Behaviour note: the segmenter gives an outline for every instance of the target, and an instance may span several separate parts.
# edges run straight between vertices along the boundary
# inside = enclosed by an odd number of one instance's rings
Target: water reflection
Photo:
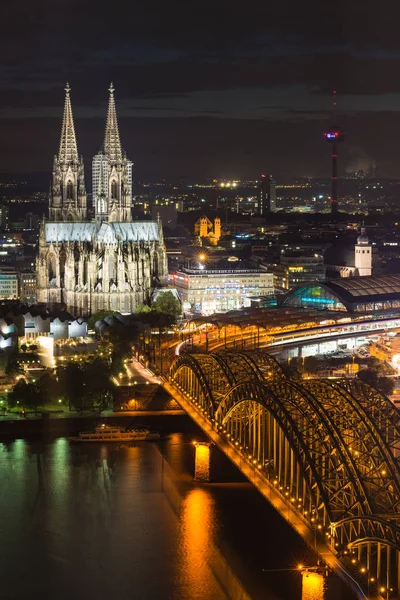
[[[209,563],[214,542],[213,535],[215,519],[214,510],[214,502],[208,491],[201,489],[194,489],[189,492],[183,503],[180,521],[181,525],[180,529],[182,542],[181,549],[181,558],[178,570],[184,575],[185,585],[190,592],[190,598],[203,599],[210,573]]]
[[[55,598],[59,600],[109,600],[113,598],[128,600],[226,600],[230,598],[247,598],[242,589],[250,593],[252,600],[301,600],[300,577],[295,581],[280,572],[265,574],[261,571],[266,566],[284,568],[290,564],[292,552],[302,556],[304,549],[301,541],[278,521],[276,514],[251,486],[231,484],[198,485],[193,480],[194,455],[192,437],[176,434],[165,442],[165,462],[155,444],[140,444],[121,447],[101,445],[71,445],[64,438],[42,443],[20,440],[0,445],[0,538],[5,549],[0,562],[0,579],[2,583],[2,596],[10,600],[19,600],[35,596]],[[231,477],[228,464],[221,461],[219,472]],[[302,600],[318,600],[315,594]],[[339,600],[339,594],[329,599]],[[219,456],[216,450],[212,461]]]
[[[196,481],[206,482],[210,480],[210,446],[207,444],[195,443],[195,470],[194,477]]]
[[[322,574],[311,572],[305,572],[302,576],[302,600],[324,600],[324,588],[325,586],[324,581],[324,577]]]

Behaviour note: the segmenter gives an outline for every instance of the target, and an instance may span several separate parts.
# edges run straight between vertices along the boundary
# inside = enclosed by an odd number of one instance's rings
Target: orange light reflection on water
[[[302,578],[302,600],[324,600],[324,578],[322,574],[311,572],[304,572]]]
[[[195,468],[194,479],[198,481],[209,481],[210,477],[210,447],[205,444],[197,444],[195,447]]]
[[[205,491],[200,489],[194,489],[188,495],[183,504],[181,520],[182,526],[182,559],[183,565],[181,565],[180,571],[185,579],[185,584],[189,589],[188,597],[193,598],[202,598],[209,583],[211,573],[207,562],[210,560],[213,548],[213,532],[214,512],[213,501],[209,494]]]

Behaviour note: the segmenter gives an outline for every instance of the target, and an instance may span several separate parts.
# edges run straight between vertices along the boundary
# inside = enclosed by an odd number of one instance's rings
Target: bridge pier
[[[201,482],[210,482],[210,463],[211,453],[210,449],[211,443],[207,442],[197,442],[197,441],[193,443],[195,448],[195,463],[194,480]]]

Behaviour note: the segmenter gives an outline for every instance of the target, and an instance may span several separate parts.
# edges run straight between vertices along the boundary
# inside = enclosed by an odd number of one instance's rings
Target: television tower
[[[338,194],[337,190],[338,186],[337,161],[338,156],[337,151],[337,144],[344,141],[344,135],[339,126],[333,125],[324,133],[325,139],[332,145],[332,161],[331,192],[331,214],[334,215],[338,213]],[[333,92],[333,113],[336,114],[336,89]]]

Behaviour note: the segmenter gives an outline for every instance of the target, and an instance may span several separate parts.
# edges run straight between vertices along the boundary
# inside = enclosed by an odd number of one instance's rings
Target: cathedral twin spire
[[[93,159],[93,201],[97,220],[131,221],[132,170],[132,163],[124,156],[121,145],[115,103],[113,83],[109,89],[109,100],[105,133],[102,149]],[[83,159],[79,157],[72,110],[70,94],[71,88],[67,82],[65,89],[65,101],[59,151],[58,156],[54,157],[53,176],[53,184],[51,190],[49,212],[50,220],[57,221],[82,221],[87,219],[86,193],[84,183]]]
[[[64,111],[61,135],[59,152],[59,156],[58,156],[60,163],[71,163],[78,162],[79,159],[74,125],[70,95],[70,87],[67,82],[65,89],[66,94],[65,99]]]
[[[115,103],[113,82],[111,84],[109,90],[110,93],[105,134],[103,149],[105,155],[109,157],[112,162],[121,162],[123,158],[118,126]]]

